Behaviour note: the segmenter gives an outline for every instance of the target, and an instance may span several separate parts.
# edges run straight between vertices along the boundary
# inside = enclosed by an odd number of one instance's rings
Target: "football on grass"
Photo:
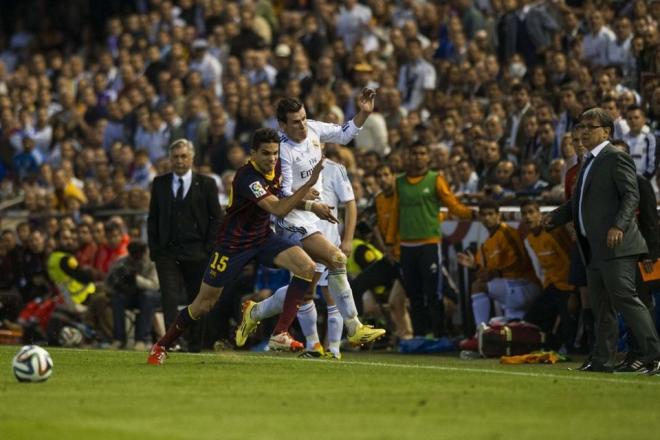
[[[12,364],[13,373],[18,381],[23,382],[42,382],[47,380],[52,373],[53,363],[49,353],[44,349],[35,345],[29,345],[21,348],[13,359]]]

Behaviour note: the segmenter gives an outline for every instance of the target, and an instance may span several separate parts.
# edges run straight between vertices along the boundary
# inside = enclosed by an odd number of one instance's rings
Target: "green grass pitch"
[[[660,378],[571,372],[566,368],[577,364],[505,366],[494,360],[466,361],[450,357],[397,355],[393,354],[347,353],[343,361],[305,360],[286,355],[233,352],[198,354],[173,354],[161,368],[146,365],[146,353],[87,350],[49,349],[55,365],[50,380],[40,384],[17,383],[11,371],[11,359],[19,347],[1,346],[0,351],[0,440],[31,439],[340,439],[568,439],[660,439],[660,419],[654,415],[660,391]]]

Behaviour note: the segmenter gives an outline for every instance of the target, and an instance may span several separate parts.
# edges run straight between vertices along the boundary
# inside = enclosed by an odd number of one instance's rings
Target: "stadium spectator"
[[[651,133],[649,128],[646,124],[646,119],[644,111],[639,106],[631,106],[626,109],[626,118],[629,128],[628,133],[624,134],[621,139],[629,145],[631,155],[635,163],[637,173],[649,179],[653,177],[657,168],[658,159],[656,149],[656,137]]]
[[[522,164],[520,168],[520,177],[519,186],[516,192],[518,195],[522,195],[530,197],[535,197],[539,195],[548,188],[548,183],[541,179],[538,163],[531,161],[529,161]]]
[[[408,59],[406,63],[401,66],[399,73],[398,89],[402,97],[402,107],[409,111],[418,109],[425,99],[427,94],[436,87],[436,74],[435,70],[431,64],[423,58],[422,44],[417,38],[413,38],[407,41]]]
[[[21,295],[22,303],[26,304],[30,301],[38,297],[46,298],[50,292],[50,287],[47,268],[47,257],[43,233],[39,230],[34,230],[30,235],[18,265],[19,269],[17,286]]]
[[[159,283],[155,265],[149,258],[147,245],[143,242],[135,241],[128,244],[128,254],[112,264],[106,280],[106,284],[110,293],[113,315],[113,348],[126,348],[125,313],[127,309],[136,310],[135,333],[133,349],[137,351],[145,351],[149,348],[151,341],[151,323],[154,312],[159,302],[158,292],[159,288]]]

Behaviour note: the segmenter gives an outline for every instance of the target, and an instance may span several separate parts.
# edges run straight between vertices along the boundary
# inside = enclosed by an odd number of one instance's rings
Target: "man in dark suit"
[[[173,172],[156,177],[153,181],[148,221],[148,240],[151,259],[155,262],[161,288],[163,312],[166,326],[170,326],[176,318],[179,306],[190,303],[195,297],[199,288],[216,234],[220,218],[220,210],[217,187],[213,179],[193,172],[194,145],[186,139],[177,139],[169,147],[169,156]],[[197,351],[201,350],[201,340],[202,326],[198,324],[189,334],[189,351]]]
[[[613,121],[604,109],[594,108],[584,112],[580,119],[582,144],[588,149],[572,198],[551,213],[545,220],[548,228],[573,221],[578,239],[578,248],[587,268],[587,278],[590,302],[596,319],[596,341],[591,357],[580,369],[584,371],[610,372],[614,371],[618,331],[616,311],[621,312],[640,345],[641,361],[625,371],[653,374],[660,373],[660,343],[649,312],[637,295],[635,289],[636,263],[640,255],[647,253],[647,247],[635,220],[635,215],[639,202],[639,194],[634,163],[630,157],[610,144],[609,139],[614,130]]]
[[[640,231],[647,245],[648,253],[640,256],[641,269],[648,273],[653,272],[655,262],[660,256],[660,229],[656,197],[651,183],[642,175],[636,174],[640,198],[637,214],[637,220]],[[640,271],[637,271],[636,288],[638,296],[647,307],[653,317],[654,311],[654,306],[650,290],[652,282],[644,282]],[[628,354],[623,362],[629,364],[638,361],[639,355],[639,347],[629,328],[627,332]],[[630,149],[627,143],[619,138],[611,141],[613,146],[630,155]],[[619,367],[625,367],[622,363]]]

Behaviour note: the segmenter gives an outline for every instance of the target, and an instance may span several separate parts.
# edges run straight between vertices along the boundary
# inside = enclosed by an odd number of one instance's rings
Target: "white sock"
[[[328,280],[328,289],[343,319],[347,329],[349,336],[352,336],[361,325],[361,323],[357,317],[357,311],[352,292],[347,278],[346,269],[342,268],[329,271]]]
[[[298,309],[297,316],[299,323],[306,340],[306,350],[312,350],[315,344],[319,344],[319,339],[317,325],[317,310],[314,301],[310,301],[309,303],[304,304]]]
[[[478,328],[482,324],[487,324],[489,319],[490,311],[490,298],[484,293],[480,292],[472,295],[472,304],[475,324]]]
[[[339,354],[340,350],[339,348],[343,329],[343,319],[336,305],[328,306],[327,311],[327,330],[328,350],[336,354]]]
[[[251,315],[253,319],[260,321],[276,315],[282,312],[287,289],[288,285],[280,288],[272,295],[264,300],[256,304],[251,311]]]

